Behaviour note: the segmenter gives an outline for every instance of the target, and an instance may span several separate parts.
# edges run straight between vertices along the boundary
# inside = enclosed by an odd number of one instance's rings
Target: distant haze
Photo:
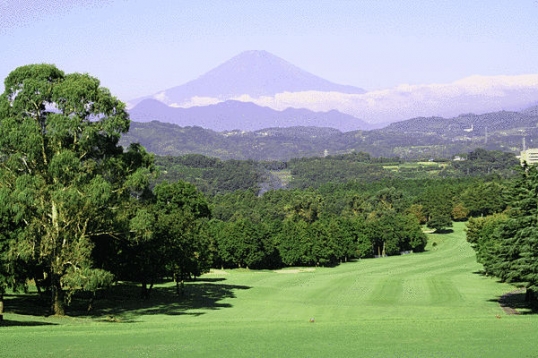
[[[194,105],[216,103],[230,99],[237,98],[245,95],[257,98],[276,95],[280,93],[308,91],[334,92],[350,94],[361,94],[367,92],[363,89],[355,87],[336,84],[309,73],[280,58],[265,51],[245,51],[197,78],[182,85],[158,92],[151,97],[173,107],[188,107]],[[208,99],[208,103],[200,103],[204,98]],[[133,105],[141,99],[130,101]]]
[[[334,110],[319,112],[314,112],[310,110],[289,108],[279,111],[266,107],[262,107],[250,102],[243,102],[230,100],[211,105],[185,108],[178,108],[170,107],[154,99],[145,99],[130,110],[130,116],[133,121],[142,122],[157,121],[176,124],[182,127],[197,126],[216,131],[230,131],[234,130],[249,131],[278,127],[282,128],[299,126],[308,127],[321,127],[338,129],[343,132],[358,130],[365,130],[372,129],[372,126],[352,116]]]
[[[447,84],[411,85],[401,85],[391,89],[371,91],[356,87],[336,84],[309,73],[286,61],[265,51],[246,51],[204,74],[195,80],[128,102],[131,108],[144,99],[153,98],[169,106],[186,108],[216,104],[230,100],[248,102],[280,111],[290,108],[302,108],[317,112],[339,111],[371,124],[389,123],[421,116],[435,116],[450,117],[465,113],[483,113],[504,110],[521,110],[538,101],[538,75],[496,76],[473,76]]]

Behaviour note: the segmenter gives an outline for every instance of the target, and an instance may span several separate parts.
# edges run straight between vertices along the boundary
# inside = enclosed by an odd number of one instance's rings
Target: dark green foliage
[[[206,233],[207,220],[210,216],[210,209],[204,196],[191,184],[179,181],[174,183],[162,182],[154,188],[154,197],[150,200],[139,204],[135,214],[130,221],[130,227],[131,237],[120,250],[125,257],[121,260],[124,264],[123,270],[117,274],[122,278],[141,282],[143,296],[149,297],[152,286],[156,281],[164,277],[174,277],[179,288],[180,282],[188,278],[199,276],[209,270],[210,260],[210,243]]]
[[[372,159],[368,154],[362,153],[354,153],[356,154],[345,155],[335,157],[317,158],[305,158],[292,160],[288,163],[288,167],[291,171],[292,179],[289,186],[293,188],[301,188],[318,187],[326,183],[345,183],[351,181],[358,181],[365,180],[369,181],[378,180],[389,176],[389,173],[383,169],[383,167],[377,164],[372,164]]]
[[[181,180],[192,183],[207,195],[223,194],[238,190],[251,190],[261,195],[269,190],[284,188],[318,188],[324,190],[332,185],[344,184],[357,187],[363,185],[373,188],[375,182],[380,189],[387,187],[406,187],[406,192],[413,190],[412,197],[423,190],[416,183],[434,181],[441,183],[438,179],[457,178],[463,184],[467,181],[472,181],[474,177],[465,175],[451,167],[458,162],[446,162],[441,165],[429,165],[421,163],[402,163],[396,158],[375,158],[364,152],[352,152],[352,153],[332,156],[294,159],[287,162],[264,162],[229,160],[224,161],[195,154],[178,157],[156,157],[156,165],[160,173],[158,181],[166,180],[171,182]]]
[[[484,264],[485,271],[498,277],[503,281],[517,283],[525,286],[531,295],[538,292],[538,202],[537,198],[538,180],[538,169],[534,166],[526,167],[521,170],[520,178],[514,181],[509,195],[510,199],[507,204],[510,208],[505,215],[498,215],[470,221],[468,231],[468,239],[477,252],[477,259]]]
[[[508,216],[505,214],[496,214],[484,217],[470,218],[467,224],[467,240],[476,252],[477,260],[480,263],[484,265],[484,270],[486,274],[495,274],[493,273],[495,258],[495,253],[498,249],[501,242],[502,242],[495,232],[501,224],[508,220]]]
[[[341,190],[342,186],[334,186],[331,191],[326,187],[322,190],[287,190],[269,191],[259,198],[251,192],[240,192],[214,197],[212,206],[215,217],[220,220],[214,224],[214,235],[219,257],[215,259],[223,266],[233,266],[266,267],[269,256],[271,264],[278,263],[285,265],[321,265],[330,266],[352,258],[371,257],[384,249],[386,255],[396,255],[403,251],[421,252],[427,242],[415,215],[406,213],[411,201],[405,192],[392,188],[383,189],[366,195],[359,195],[356,191]],[[251,254],[254,249],[260,250],[258,256]]]
[[[0,186],[5,192],[2,203],[9,211],[10,241],[10,254],[46,273],[53,298],[52,309],[54,313],[63,314],[63,292],[70,294],[78,290],[92,291],[111,282],[111,276],[92,266],[93,238],[115,231],[114,218],[117,213],[113,210],[129,193],[129,189],[140,175],[139,167],[124,167],[123,148],[117,144],[121,135],[129,129],[129,121],[124,105],[102,87],[97,79],[85,74],[65,74],[53,65],[40,64],[18,67],[5,80],[5,90],[0,99]]]
[[[419,202],[423,205],[423,209],[427,219],[426,227],[439,231],[452,226],[452,216],[454,198],[456,197],[456,187],[450,185],[444,184],[430,186],[425,190]]]
[[[265,256],[264,244],[265,230],[261,224],[256,224],[249,220],[244,218],[236,221],[225,223],[220,223],[217,235],[217,250],[224,266],[231,267],[236,267],[257,268],[261,267]]]
[[[497,181],[493,181],[491,182],[480,182],[470,187],[464,191],[460,197],[464,206],[468,209],[469,215],[474,217],[479,216],[485,216],[501,212],[506,209],[507,203],[507,189],[505,185]]]
[[[239,190],[246,190],[250,189],[258,191],[263,179],[263,170],[258,163],[251,161],[244,161],[232,160],[222,161],[218,159],[192,154],[179,157],[156,157],[156,165],[160,172],[159,181],[166,180],[172,182],[180,180],[189,182],[195,185],[206,194],[213,195],[232,192]]]
[[[498,237],[501,242],[496,255],[495,263],[492,265],[494,274],[504,280],[511,282],[518,282],[525,283],[526,287],[534,292],[538,292],[538,199],[538,171],[535,166],[525,167],[521,174],[521,178],[514,183],[511,204],[512,208],[508,213],[509,219],[499,225],[494,237]]]
[[[465,155],[460,155],[464,160],[452,162],[454,169],[466,175],[480,176],[494,174],[506,177],[512,176],[519,165],[519,161],[513,153],[509,153],[496,150],[491,150],[489,151],[482,148],[478,148]]]
[[[452,226],[452,219],[450,213],[443,212],[437,211],[432,211],[430,215],[431,215],[430,218],[427,223],[427,227],[433,229],[437,231],[443,231],[443,230]]]
[[[412,215],[404,215],[386,212],[377,217],[372,217],[365,221],[363,232],[372,245],[372,249],[371,254],[381,256],[390,255],[396,255],[403,251],[413,251],[418,252],[423,251],[426,244],[426,238],[421,229],[417,219]]]

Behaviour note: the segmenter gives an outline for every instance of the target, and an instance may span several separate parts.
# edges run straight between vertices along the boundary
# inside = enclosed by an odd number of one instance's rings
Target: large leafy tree
[[[154,282],[164,277],[174,276],[179,293],[180,284],[184,279],[198,276],[209,270],[210,260],[209,239],[205,233],[210,211],[206,198],[194,185],[180,181],[169,183],[165,181],[157,185],[154,189],[152,199],[138,202],[136,213],[130,221],[130,240],[121,248],[123,271],[119,273],[121,277],[139,281],[142,286],[142,297],[149,298]]]
[[[114,237],[116,232],[115,223],[119,202],[131,193],[131,188],[142,176],[142,169],[125,160],[123,149],[118,143],[121,134],[128,131],[130,122],[123,103],[111,95],[107,89],[100,86],[99,80],[87,74],[67,74],[50,64],[36,64],[18,67],[5,78],[5,90],[0,99],[0,188],[10,193],[1,199],[10,212],[10,226],[18,228],[10,238],[12,255],[32,263],[43,270],[49,281],[52,292],[52,311],[56,314],[64,314],[64,292],[71,293],[78,289],[92,290],[111,281],[112,276],[105,271],[92,267],[93,238],[103,236]]]
[[[231,266],[253,268],[257,268],[263,263],[266,256],[264,248],[264,237],[266,234],[263,225],[254,223],[250,219],[241,218],[236,221],[220,224],[221,230],[217,236],[218,242],[218,253],[224,264]]]
[[[452,226],[452,215],[453,206],[452,202],[455,195],[454,188],[448,185],[436,185],[427,188],[423,194],[419,201],[423,206],[424,211],[427,217],[427,227],[438,231],[440,231]]]
[[[206,198],[194,185],[181,181],[173,183],[162,182],[154,189],[156,200],[154,211],[156,218],[155,233],[161,240],[165,240],[165,246],[168,268],[178,280],[193,276],[199,276],[209,269],[208,247],[209,243],[202,230],[211,214]]]
[[[501,212],[505,209],[507,204],[506,195],[507,188],[501,183],[492,181],[490,182],[480,183],[480,182],[471,186],[462,193],[461,198],[465,207],[469,210],[469,215],[475,217],[489,215]]]

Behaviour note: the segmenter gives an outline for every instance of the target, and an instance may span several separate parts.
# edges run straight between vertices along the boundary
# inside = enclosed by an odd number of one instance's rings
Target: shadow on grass
[[[137,321],[138,317],[146,315],[188,315],[199,316],[209,311],[232,307],[229,302],[221,302],[225,299],[236,298],[234,291],[249,289],[249,286],[233,285],[224,284],[220,278],[203,278],[205,279],[186,283],[182,295],[177,295],[175,285],[171,284],[159,285],[153,288],[150,299],[142,299],[140,285],[128,282],[119,283],[107,290],[102,292],[90,303],[90,299],[81,294],[73,297],[71,303],[66,308],[66,314],[72,317],[90,318],[106,322],[120,322],[124,323]],[[34,316],[47,316],[49,303],[47,298],[40,296],[36,293],[12,295],[6,297],[6,312]]]
[[[215,278],[203,277],[201,278],[197,278],[196,281],[199,282],[217,282],[227,280],[224,278]]]
[[[495,299],[488,300],[491,302],[497,302],[505,312],[510,315],[514,314],[519,315],[534,315],[538,314],[538,301],[535,299],[531,301],[526,299],[526,293],[524,289],[520,289],[507,293]]]
[[[41,326],[58,325],[55,323],[46,322],[28,321],[18,321],[8,320],[4,319],[4,320],[0,322],[0,328],[3,327],[24,327]]]
[[[43,296],[41,296],[36,293],[31,293],[27,294],[21,293],[15,293],[13,294],[6,294],[4,298],[5,308],[5,313],[12,313],[21,315],[36,316],[40,316],[42,317],[48,314],[49,305],[49,301]]]
[[[487,274],[485,270],[477,270],[472,272],[473,274],[488,278],[500,284],[505,283],[507,282],[501,279],[489,274]],[[492,301],[494,301],[493,299]]]
[[[438,229],[433,232],[433,234],[441,234],[441,235],[453,233],[454,231],[455,230],[448,228],[444,228],[446,229]]]

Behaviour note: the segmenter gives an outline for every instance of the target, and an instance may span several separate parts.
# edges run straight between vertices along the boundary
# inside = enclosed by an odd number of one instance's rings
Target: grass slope
[[[7,357],[256,357],[504,357],[508,356],[529,357],[536,355],[535,339],[538,331],[538,316],[527,314],[507,316],[499,306],[496,299],[514,288],[479,275],[473,251],[465,241],[463,224],[456,224],[452,234],[430,235],[430,242],[425,253],[379,259],[361,260],[333,268],[289,269],[277,272],[240,270],[216,271],[187,286],[187,296],[180,300],[159,301],[171,287],[164,286],[146,307],[123,307],[119,305],[109,312],[97,307],[95,316],[63,318],[30,316],[6,313],[7,326],[0,328],[0,357]],[[106,314],[114,314],[114,322],[108,322]]]

